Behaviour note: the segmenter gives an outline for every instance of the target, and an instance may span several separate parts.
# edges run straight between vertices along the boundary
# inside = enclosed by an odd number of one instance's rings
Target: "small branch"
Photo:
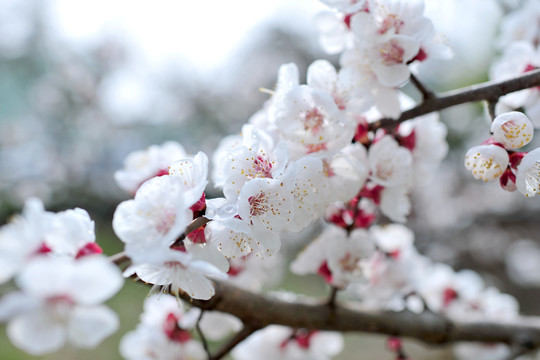
[[[113,263],[118,266],[119,265],[130,260],[126,253],[123,251],[116,254],[109,256],[109,260]]]
[[[184,234],[185,235],[186,235],[192,232],[198,228],[206,224],[212,220],[202,216],[195,219],[187,226],[186,227]]]
[[[411,72],[410,76],[410,80],[414,85],[420,92],[422,94],[423,100],[424,101],[425,101],[429,99],[436,98],[436,97],[435,93],[434,93],[426,87],[425,87],[423,83],[419,81],[419,79]]]
[[[380,128],[393,129],[400,123],[406,120],[461,104],[478,101],[497,99],[507,94],[524,89],[540,86],[540,70],[534,70],[509,80],[494,82],[488,82],[447,92],[435,97],[427,99],[420,104],[413,108],[403,112],[398,119],[385,118],[371,124],[370,130],[376,130]]]
[[[204,349],[207,355],[208,360],[212,360],[212,356],[209,350],[208,343],[200,327],[200,322],[204,313],[204,310],[201,310],[198,318],[196,322],[196,330],[199,336],[202,343]]]
[[[335,307],[336,303],[336,299],[339,289],[333,286],[332,285],[330,295],[327,301],[326,300],[326,305],[332,308]]]
[[[348,332],[365,332],[383,334],[393,336],[414,338],[430,344],[445,344],[463,341],[491,343],[520,344],[526,343],[528,350],[540,347],[540,317],[521,317],[512,322],[480,321],[453,321],[441,315],[428,311],[418,314],[407,311],[398,312],[355,309],[338,304],[331,308],[324,304],[282,301],[275,298],[253,293],[225,283],[215,282],[216,295],[208,301],[191,299],[185,294],[181,296],[193,305],[206,310],[215,310],[232,314],[256,329],[272,324],[284,325],[293,328],[315,329]]]
[[[220,349],[209,359],[212,360],[218,360],[222,358],[228,354],[234,347],[244,340],[260,328],[248,326],[247,325],[233,337]]]
[[[490,115],[491,122],[493,122],[496,116],[496,112],[495,110],[498,99],[489,99],[491,100],[487,100],[487,106],[489,117]]]
[[[211,221],[211,220],[205,217],[201,216],[193,220],[186,228],[183,234],[180,235],[173,245],[182,245],[184,240],[186,236],[195,230]]]

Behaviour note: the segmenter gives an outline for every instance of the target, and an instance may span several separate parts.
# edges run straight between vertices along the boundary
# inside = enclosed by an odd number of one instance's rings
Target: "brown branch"
[[[426,99],[431,99],[436,97],[436,95],[430,90],[412,73],[410,75],[410,79],[411,83],[415,86],[422,95],[424,101],[428,100]]]
[[[207,355],[207,360],[212,360],[212,358],[211,354],[209,350],[208,343],[205,336],[200,327],[200,323],[205,310],[201,310],[195,326],[197,332],[200,338],[200,340]]]
[[[540,70],[534,70],[512,79],[503,81],[493,82],[488,82],[443,93],[437,96],[426,99],[421,103],[413,108],[403,112],[398,119],[385,118],[371,124],[370,129],[375,130],[380,128],[393,129],[401,122],[406,120],[461,104],[478,101],[487,101],[492,102],[509,93],[533,87],[540,86]]]
[[[344,332],[366,332],[413,338],[432,344],[447,344],[461,341],[514,344],[526,344],[527,348],[532,349],[540,346],[540,318],[530,317],[522,317],[513,322],[470,321],[462,322],[450,320],[443,316],[429,311],[419,314],[408,312],[369,311],[355,309],[337,304],[332,308],[325,304],[286,302],[270,297],[250,292],[225,283],[216,282],[216,295],[208,301],[191,299],[184,293],[183,298],[201,309],[214,310],[229,313],[241,319],[244,323],[256,328],[261,328],[271,324],[277,324],[297,328],[328,330]]]

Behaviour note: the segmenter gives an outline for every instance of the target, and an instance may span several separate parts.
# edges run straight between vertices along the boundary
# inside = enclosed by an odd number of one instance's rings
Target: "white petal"
[[[79,348],[94,348],[106,338],[116,332],[119,326],[118,316],[112,310],[105,306],[100,306],[96,307],[78,307],[72,312],[68,326],[68,335],[70,343]]]
[[[63,347],[66,340],[66,330],[64,325],[56,321],[53,314],[44,307],[32,312],[26,313],[13,319],[7,326],[7,334],[12,343],[17,347],[32,355],[42,355],[57,351]]]

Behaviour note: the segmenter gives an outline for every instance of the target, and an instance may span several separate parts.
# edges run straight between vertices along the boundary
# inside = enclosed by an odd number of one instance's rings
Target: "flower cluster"
[[[348,0],[340,1],[322,1],[334,10],[318,14],[317,21],[321,33],[320,40],[322,47],[329,53],[341,53],[340,61],[341,67],[340,76],[352,79],[347,82],[363,99],[363,103],[369,107],[374,104],[384,116],[398,117],[400,110],[396,88],[406,83],[411,74],[408,64],[415,61],[423,61],[430,57],[442,59],[451,57],[451,52],[436,34],[430,20],[424,16],[424,1],[365,0],[359,1]]]
[[[8,321],[7,334],[14,345],[33,355],[47,354],[58,350],[67,344],[79,348],[92,348],[117,330],[119,324],[116,314],[102,303],[114,295],[121,288],[123,281],[119,270],[101,254],[101,248],[95,243],[94,224],[86,211],[78,208],[57,213],[45,211],[42,202],[36,199],[28,199],[22,215],[0,229],[0,285],[13,279],[19,290],[0,297],[0,321]]]
[[[156,289],[170,287],[170,291],[178,295],[182,292],[187,292],[192,298],[209,299],[214,293],[214,288],[207,276],[224,279],[229,266],[227,261],[215,247],[207,244],[204,236],[182,239],[187,225],[206,208],[204,190],[207,183],[208,160],[205,154],[200,152],[192,158],[177,160],[168,167],[167,174],[159,174],[143,183],[137,190],[133,199],[122,202],[116,209],[113,220],[113,228],[117,235],[125,244],[125,251],[132,263],[124,272],[125,276],[137,275],[141,280],[154,285]]]
[[[518,191],[528,198],[540,193],[540,149],[536,149],[530,152],[520,152],[516,151],[530,143],[533,137],[534,129],[532,122],[522,112],[508,112],[497,116],[492,123],[491,128],[492,136],[481,145],[470,148],[465,155],[465,166],[475,178],[486,182],[499,179],[502,188],[508,191]]]

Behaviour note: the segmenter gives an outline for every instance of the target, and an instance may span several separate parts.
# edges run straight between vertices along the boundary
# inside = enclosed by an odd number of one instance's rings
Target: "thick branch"
[[[390,312],[357,310],[337,304],[333,307],[322,304],[294,303],[286,302],[244,290],[225,283],[216,283],[216,295],[208,301],[194,300],[184,295],[184,299],[203,309],[222,311],[236,316],[246,323],[258,329],[271,324],[285,325],[289,327],[328,330],[347,332],[366,332],[413,338],[432,344],[443,344],[464,341],[515,344],[519,344],[530,349],[540,347],[540,318],[523,317],[512,323],[506,322],[462,322],[452,321],[441,315],[430,312],[415,314],[407,311],[401,312]]]
[[[413,108],[403,112],[398,119],[393,119],[385,118],[371,124],[371,130],[382,128],[391,129],[396,127],[400,122],[457,105],[471,102],[480,101],[496,102],[498,98],[509,93],[533,87],[540,86],[540,70],[533,70],[513,79],[496,82],[488,82],[447,92],[437,96],[427,98],[421,103]]]

